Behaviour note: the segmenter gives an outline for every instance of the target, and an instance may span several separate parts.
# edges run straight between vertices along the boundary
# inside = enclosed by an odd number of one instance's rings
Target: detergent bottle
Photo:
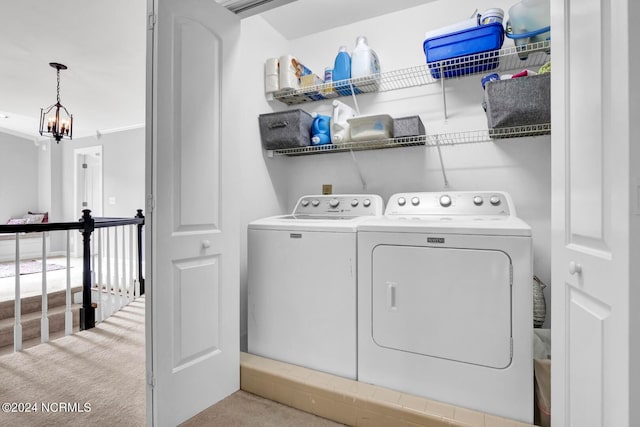
[[[360,35],[356,40],[356,46],[351,56],[351,78],[355,79],[355,78],[373,75],[380,75],[380,66],[377,54],[368,46],[366,37]]]
[[[312,114],[313,120],[311,130],[312,137],[311,142],[312,145],[322,145],[331,143],[330,132],[330,124],[331,116],[321,115],[314,112]]]
[[[348,52],[346,46],[341,46],[335,59],[333,71],[333,76],[334,87],[340,95],[351,95],[350,84],[344,80],[351,79],[351,57]]]

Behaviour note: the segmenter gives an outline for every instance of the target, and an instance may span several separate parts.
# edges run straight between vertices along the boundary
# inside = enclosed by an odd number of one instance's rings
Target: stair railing
[[[76,222],[55,222],[36,224],[22,224],[0,225],[0,234],[15,234],[15,252],[14,325],[13,330],[14,351],[22,351],[22,337],[20,265],[20,244],[21,236],[26,233],[42,232],[42,259],[41,342],[48,342],[49,336],[48,295],[47,290],[47,232],[66,230],[66,250],[65,335],[70,335],[73,331],[73,323],[71,285],[71,230],[79,230],[82,234],[83,261],[82,284],[82,305],[80,309],[80,330],[90,329],[145,292],[143,260],[143,230],[145,219],[141,209],[137,210],[136,216],[132,218],[120,218],[92,217],[90,209],[85,209],[81,218]],[[118,239],[120,233],[120,244]]]

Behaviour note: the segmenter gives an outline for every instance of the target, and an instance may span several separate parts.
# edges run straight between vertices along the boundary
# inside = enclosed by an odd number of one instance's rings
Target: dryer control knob
[[[412,205],[414,206],[418,206],[420,204],[420,200],[419,197],[413,197],[411,200]]]
[[[340,203],[339,200],[334,198],[330,200],[329,204],[331,208],[335,208],[338,207],[339,203]]]
[[[319,200],[315,199],[311,202],[311,203],[313,207],[318,207],[320,203]]]
[[[475,196],[473,199],[473,203],[477,206],[478,206],[482,205],[484,201],[482,197],[478,196]]]
[[[307,199],[303,200],[302,200],[301,204],[303,207],[307,207],[309,204],[309,200],[305,200]]]
[[[500,205],[501,201],[499,196],[495,195],[490,197],[490,203],[495,206],[496,206]]]
[[[451,205],[452,201],[449,195],[444,195],[440,197],[440,202],[441,206],[445,207],[449,207]]]
[[[371,200],[369,199],[365,199],[363,202],[363,206],[366,207],[372,206],[371,205]]]
[[[397,202],[399,206],[404,206],[406,203],[406,199],[403,197],[399,197],[401,198],[398,198]]]
[[[359,203],[360,202],[356,199],[353,199],[351,202],[351,206],[353,207],[357,207]]]

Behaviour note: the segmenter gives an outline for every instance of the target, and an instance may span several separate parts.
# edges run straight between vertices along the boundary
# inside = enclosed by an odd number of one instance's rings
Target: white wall
[[[238,87],[238,101],[239,111],[247,125],[237,128],[235,143],[242,145],[241,169],[238,176],[241,181],[241,193],[238,198],[242,206],[240,224],[241,236],[240,251],[240,313],[241,349],[246,351],[247,345],[247,224],[253,220],[263,217],[280,214],[288,209],[289,194],[286,182],[288,178],[287,159],[266,159],[266,152],[262,150],[259,134],[258,115],[271,110],[270,106],[262,95],[264,90],[264,60],[269,57],[280,55],[288,50],[286,40],[261,18],[257,16],[242,20],[242,29],[241,46],[242,53],[240,72],[235,78],[234,87]],[[285,109],[283,104],[279,109]]]
[[[0,133],[0,181],[0,223],[5,224],[9,218],[20,218],[29,211],[40,211],[41,207],[39,201],[38,187],[39,181],[39,156],[38,149],[31,139],[22,138],[8,134]]]
[[[549,285],[550,277],[550,137],[522,138],[489,143],[442,147],[442,153],[449,184],[448,189],[444,185],[437,152],[435,148],[418,147],[368,151],[355,153],[356,162],[349,153],[315,155],[311,156],[266,158],[259,148],[259,129],[252,125],[248,140],[255,147],[247,154],[252,156],[247,165],[248,176],[247,199],[271,200],[276,195],[284,213],[290,211],[298,198],[305,194],[320,193],[322,184],[333,184],[334,193],[367,192],[380,194],[386,200],[392,193],[410,191],[474,190],[504,190],[511,193],[519,215],[532,226],[534,239],[534,273]],[[265,103],[262,93],[262,64],[267,57],[291,53],[319,75],[332,64],[340,44],[353,49],[357,35],[365,35],[380,59],[383,72],[423,64],[425,59],[422,47],[425,32],[467,18],[473,11],[468,2],[439,1],[315,34],[274,45],[259,18],[243,22],[243,41],[261,48],[247,51],[247,78],[251,93],[260,94],[246,103],[249,123],[256,115],[288,108],[277,101]],[[440,84],[383,93],[362,95],[357,98],[361,114],[390,114],[393,118],[419,114],[429,133],[436,133],[486,129],[486,117],[481,105],[483,95],[479,75],[459,80],[447,80],[446,85],[448,120],[444,119]],[[473,7],[481,11],[493,7],[502,7],[506,13],[514,1],[475,1]],[[330,102],[324,101],[301,106],[308,112],[331,113]],[[247,220],[260,216],[255,204],[247,203]],[[545,289],[547,303],[550,311],[549,289]],[[264,159],[256,158],[253,150],[261,152]],[[339,99],[353,106],[349,97]],[[361,183],[358,166],[367,185]],[[506,39],[504,47],[512,46],[512,42]]]

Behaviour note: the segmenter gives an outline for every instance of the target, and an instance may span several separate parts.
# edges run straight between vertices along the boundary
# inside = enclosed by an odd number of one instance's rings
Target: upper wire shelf
[[[273,98],[288,105],[293,105],[351,95],[353,90],[356,94],[363,93],[382,92],[431,84],[440,82],[440,76],[444,74],[445,79],[454,78],[483,73],[501,72],[541,65],[549,60],[550,46],[550,41],[543,41],[534,43],[435,62],[407,68],[385,72],[375,76],[369,76],[303,87],[297,90],[292,89],[282,90],[274,93]]]
[[[526,125],[504,128],[425,135],[377,140],[313,146],[298,147],[285,149],[273,150],[273,154],[278,155],[295,156],[356,151],[417,146],[436,146],[480,143],[500,139],[545,135],[550,134],[551,130],[551,124],[542,124]]]

